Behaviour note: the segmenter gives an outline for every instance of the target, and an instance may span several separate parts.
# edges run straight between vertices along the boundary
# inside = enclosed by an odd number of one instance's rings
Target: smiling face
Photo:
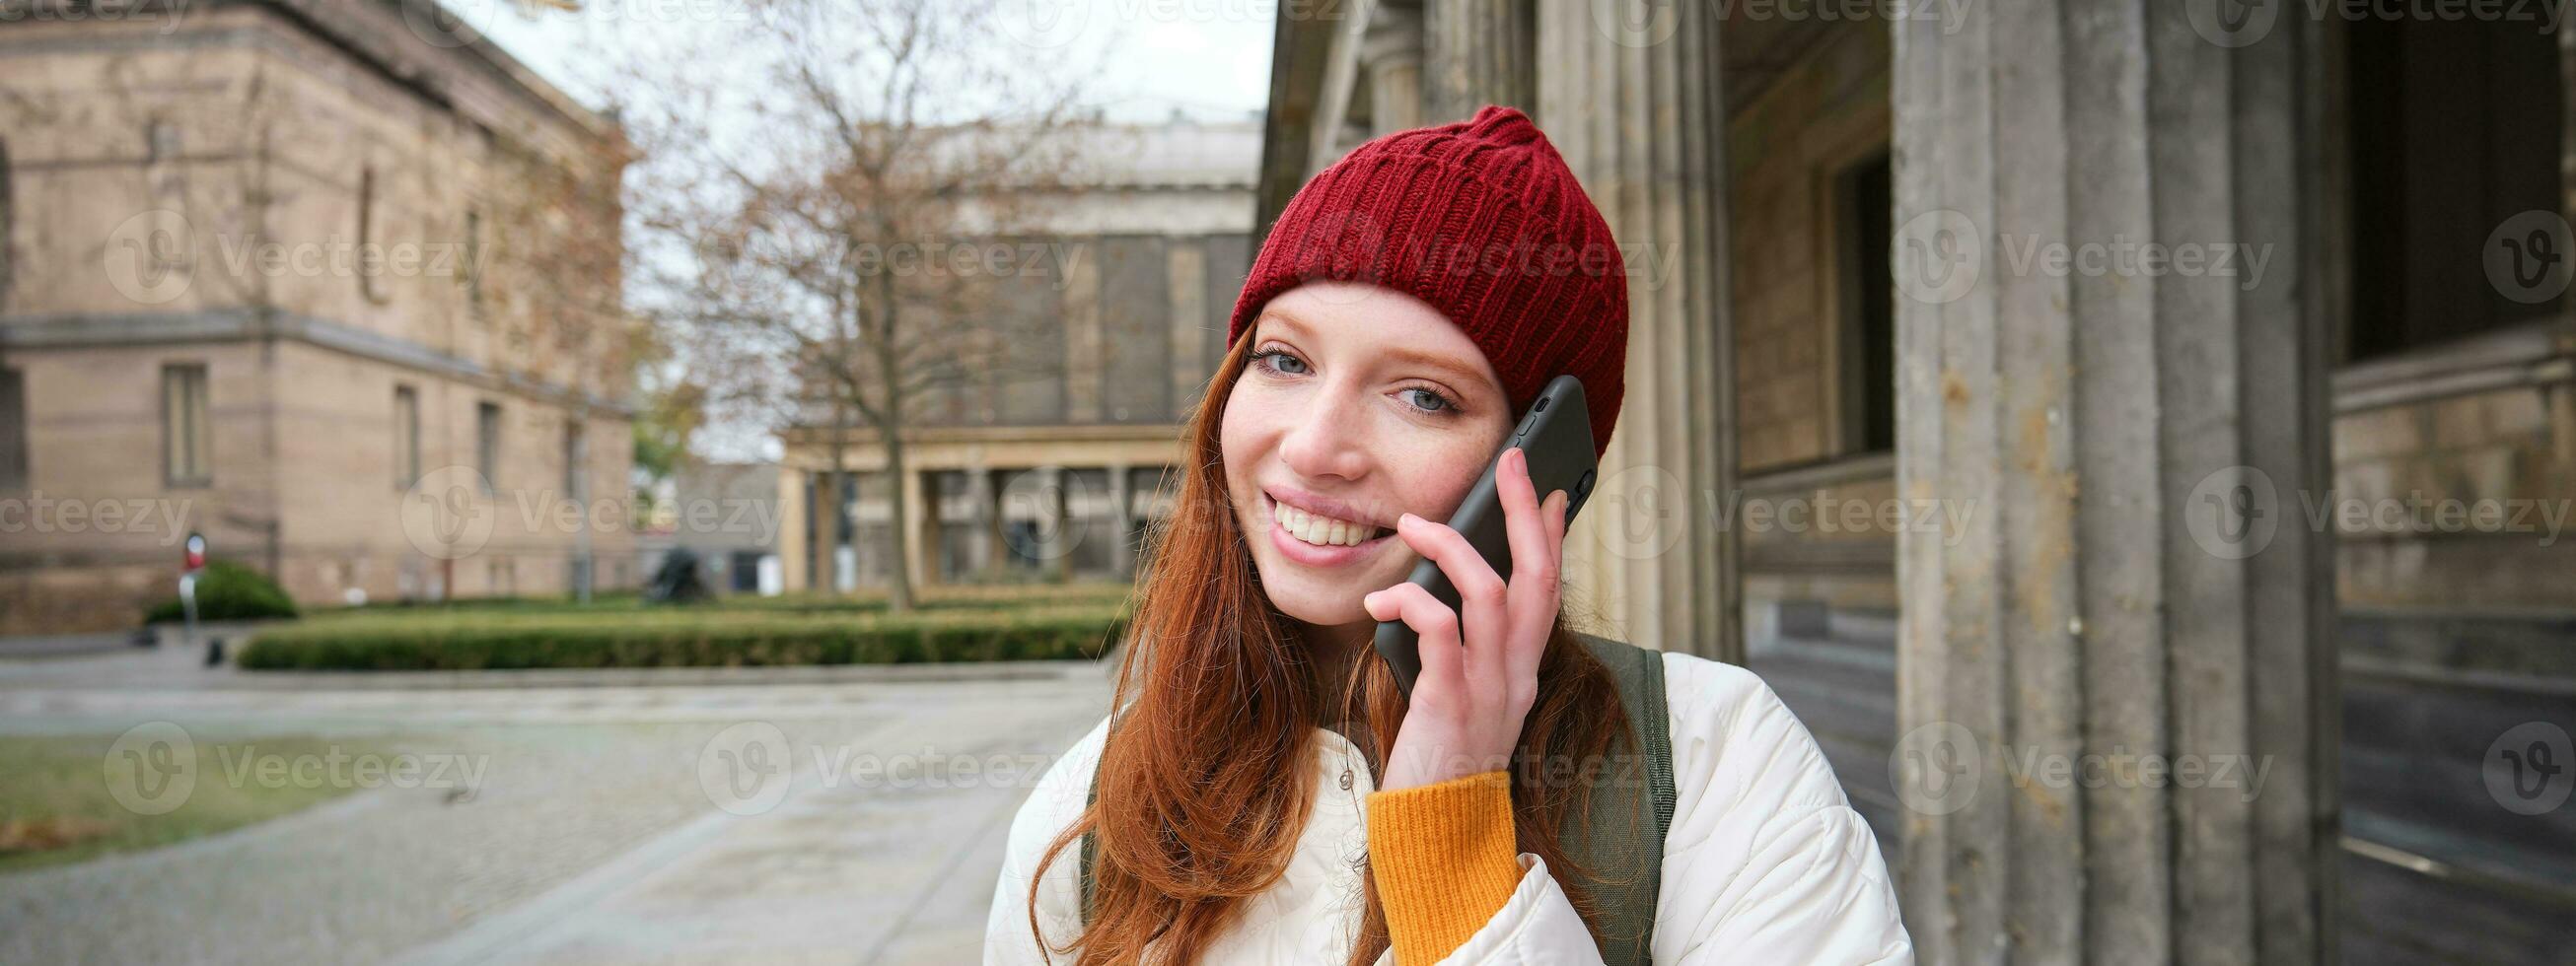
[[[1273,298],[1243,337],[1252,340],[1251,355],[1228,397],[1220,431],[1226,488],[1271,603],[1290,617],[1315,627],[1374,624],[1360,604],[1362,596],[1402,581],[1419,558],[1392,531],[1401,513],[1446,522],[1490,462],[1514,417],[1490,364],[1469,336],[1434,307],[1404,292],[1362,283],[1316,281]]]

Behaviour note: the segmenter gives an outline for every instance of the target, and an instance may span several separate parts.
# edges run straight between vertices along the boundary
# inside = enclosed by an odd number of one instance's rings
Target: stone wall
[[[269,571],[306,604],[417,594],[561,593],[586,530],[601,587],[632,583],[631,528],[622,517],[631,452],[626,321],[619,307],[617,181],[626,150],[614,128],[574,107],[497,52],[434,47],[404,28],[396,7],[320,3],[292,15],[269,4],[193,8],[174,21],[28,21],[0,35],[14,81],[0,108],[8,165],[9,290],[0,299],[0,362],[24,374],[29,468],[25,491],[0,494],[39,516],[0,544],[0,634],[130,626],[140,599],[167,594],[185,532],[205,531],[216,553]],[[498,403],[505,418],[498,492],[469,507],[492,516],[492,535],[470,552],[425,549],[406,532],[393,403],[398,384],[419,394],[422,472],[475,462],[475,405]],[[212,479],[175,485],[163,479],[162,368],[206,366]],[[544,511],[564,480],[563,426],[585,425],[588,489],[606,526],[566,527]],[[145,507],[145,524],[63,526],[65,507]]]
[[[2576,609],[2576,512],[2576,385],[2565,376],[2569,356],[2563,347],[2555,359],[2557,375],[2481,391],[2346,409],[2334,423],[2335,489],[2330,501],[2309,495],[2294,508],[2305,516],[2329,506],[2339,538],[2339,594],[2347,609]],[[2529,366],[2547,374],[2553,364],[2542,358]]]

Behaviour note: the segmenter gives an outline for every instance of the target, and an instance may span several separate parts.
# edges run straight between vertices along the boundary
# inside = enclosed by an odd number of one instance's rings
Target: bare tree
[[[720,51],[642,68],[634,81],[657,97],[631,112],[656,173],[638,194],[645,231],[662,237],[675,259],[668,272],[664,319],[691,327],[701,363],[725,370],[713,392],[737,406],[768,407],[786,429],[823,440],[831,463],[835,542],[850,471],[846,454],[865,434],[882,447],[893,512],[891,608],[912,607],[905,435],[935,401],[987,393],[999,381],[1038,375],[1008,350],[1028,323],[994,304],[999,290],[1047,267],[992,258],[1024,233],[1038,200],[1077,166],[1098,114],[1082,105],[1083,83],[1033,67],[1030,49],[1009,43],[994,0],[785,0],[761,5],[757,19]],[[723,90],[708,88],[708,66],[728,64]],[[728,102],[726,94],[749,88],[760,96]]]

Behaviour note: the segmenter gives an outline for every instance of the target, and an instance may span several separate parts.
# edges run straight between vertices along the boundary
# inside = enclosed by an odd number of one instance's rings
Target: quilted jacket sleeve
[[[1877,843],[1861,817],[1851,809],[1813,738],[1769,688],[1742,668],[1671,652],[1665,655],[1678,805],[1666,841],[1652,953],[1656,964],[1777,963],[1911,963],[1914,956]],[[1507,905],[1442,963],[1466,966],[1530,966],[1602,962],[1580,918],[1536,854],[1523,852],[1517,858],[1525,872]]]
[[[1032,888],[1039,893],[1037,919],[1050,944],[1062,944],[1079,933],[1079,844],[1069,846],[1045,871],[1044,882],[1034,881],[1030,873],[1052,839],[1078,819],[1087,802],[1091,778],[1105,742],[1108,719],[1104,720],[1053,764],[1018,810],[1008,833],[1003,865],[997,880],[985,930],[983,961],[987,966],[1034,966],[1050,962],[1031,930],[1028,901]],[[1070,955],[1058,955],[1054,962],[1071,962]]]

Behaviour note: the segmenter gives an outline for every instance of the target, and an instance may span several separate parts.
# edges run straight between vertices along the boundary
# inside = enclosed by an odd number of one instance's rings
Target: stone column
[[[1112,509],[1110,520],[1113,543],[1111,550],[1111,564],[1113,573],[1122,578],[1132,577],[1134,572],[1134,548],[1129,541],[1131,489],[1129,466],[1123,463],[1108,466],[1108,492]]]
[[[1535,12],[1531,0],[1425,0],[1425,71],[1423,79],[1426,123],[1443,123],[1467,119],[1484,104],[1498,104],[1535,112],[1537,105],[1534,58]]]
[[[1360,54],[1363,69],[1368,72],[1372,136],[1423,126],[1424,112],[1422,77],[1423,49],[1422,14],[1418,11],[1381,3],[1374,8]]]
[[[2258,15],[2233,34],[2203,6],[2144,0],[2001,0],[1968,8],[1964,23],[1899,18],[1893,27],[1899,496],[1955,514],[1958,525],[1900,533],[1900,741],[1890,763],[1904,809],[1902,894],[1923,962],[2309,963],[2333,961],[2336,742],[2331,535],[2306,526],[2300,495],[2326,492],[2325,296],[2335,272],[2314,226],[2329,203],[2313,186],[2325,111],[2313,18]]]
[[[968,543],[969,566],[980,579],[992,577],[996,565],[1000,541],[999,509],[990,470],[978,462],[965,467],[968,498],[972,504],[971,517],[973,533]]]
[[[1039,522],[1036,530],[1043,571],[1051,582],[1064,582],[1069,574],[1069,559],[1076,537],[1066,500],[1064,467],[1050,465],[1030,471],[1036,475],[1034,494],[1038,504]]]
[[[812,546],[813,510],[808,499],[811,489],[810,473],[788,468],[777,474],[776,495],[779,511],[778,519],[789,524],[780,527],[776,535],[774,550],[780,562],[782,587],[792,590],[809,588],[812,578],[806,560]]]
[[[1595,491],[1568,536],[1567,598],[1570,617],[1601,616],[1608,632],[1642,645],[1741,662],[1741,582],[1734,531],[1715,515],[1734,486],[1734,366],[1729,317],[1724,121],[1716,6],[1616,0],[1603,3],[1540,4],[1537,23],[1537,120],[1575,171],[1617,238],[1629,277],[1630,309],[1625,398]]]

